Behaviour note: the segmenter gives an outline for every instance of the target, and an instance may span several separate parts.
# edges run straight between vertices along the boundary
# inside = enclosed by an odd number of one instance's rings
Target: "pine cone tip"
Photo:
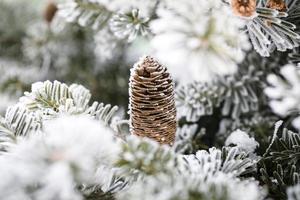
[[[266,7],[277,10],[281,12],[286,12],[287,10],[287,6],[284,0],[268,0],[266,6]]]
[[[234,14],[238,16],[245,17],[253,17],[256,12],[256,0],[231,0],[231,6]]]
[[[146,78],[150,78],[152,74],[156,69],[156,68],[160,66],[160,64],[151,57],[149,56],[145,56],[141,58],[140,61],[135,64],[133,68],[136,70],[136,74],[139,76]]]

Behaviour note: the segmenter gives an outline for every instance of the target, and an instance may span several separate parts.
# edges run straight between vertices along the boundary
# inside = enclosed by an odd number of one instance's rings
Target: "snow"
[[[243,150],[250,153],[253,153],[255,150],[259,145],[259,144],[255,139],[250,137],[247,133],[238,129],[230,134],[228,138],[226,139],[225,144],[227,146],[234,145]]]

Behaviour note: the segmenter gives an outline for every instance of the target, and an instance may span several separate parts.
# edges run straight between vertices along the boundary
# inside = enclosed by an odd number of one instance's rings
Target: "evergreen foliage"
[[[0,199],[11,200],[70,200],[212,200],[300,200],[300,46],[300,0],[134,0],[0,0]]]

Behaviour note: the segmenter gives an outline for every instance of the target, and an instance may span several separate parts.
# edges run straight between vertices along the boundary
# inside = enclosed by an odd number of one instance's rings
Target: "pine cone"
[[[58,9],[55,3],[50,0],[47,4],[44,11],[44,18],[49,25],[52,21]]]
[[[246,17],[250,17],[254,15],[256,11],[256,0],[231,0],[231,6],[234,13],[239,16]]]
[[[275,9],[281,12],[285,12],[287,11],[287,7],[285,1],[283,0],[268,0],[266,6],[266,7],[270,8]]]
[[[171,77],[166,68],[150,57],[146,56],[141,59],[131,70],[131,74],[129,86],[130,103],[129,107],[130,111],[130,125],[131,133],[144,137],[151,138],[162,144],[166,144],[173,145],[176,129],[176,112],[174,96],[174,86]]]

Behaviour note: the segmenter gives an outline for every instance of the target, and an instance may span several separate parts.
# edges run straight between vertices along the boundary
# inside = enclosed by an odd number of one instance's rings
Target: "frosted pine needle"
[[[171,73],[183,83],[195,81],[211,81],[221,76],[235,73],[237,68],[237,64],[243,60],[245,55],[244,50],[249,50],[250,44],[246,33],[240,30],[246,25],[243,21],[238,18],[233,16],[231,9],[221,1],[217,0],[188,0],[190,1],[182,0],[172,1],[170,0],[165,2],[168,9],[162,6],[157,10],[158,18],[152,21],[150,26],[155,35],[151,42],[158,58],[169,66]],[[181,72],[184,67],[184,73]]]
[[[259,1],[257,5],[256,12],[256,16],[246,19],[248,21],[247,25],[248,33],[255,50],[262,56],[269,57],[271,52],[272,52],[276,49],[279,51],[285,51],[299,46],[300,35],[296,31],[296,26],[292,23],[288,21],[288,14],[290,10],[293,10],[293,4],[289,4],[290,7],[287,8],[287,12],[283,12],[280,10],[284,10],[283,6],[281,7],[276,6],[269,1],[266,5],[263,1]]]
[[[110,23],[110,27],[112,31],[117,37],[122,39],[126,39],[130,42],[134,40],[138,35],[140,35],[144,36],[149,34],[150,32],[148,25],[150,18],[144,18],[140,16],[139,11],[138,9],[133,9],[131,13],[126,14],[120,13],[116,14],[111,18]]]

